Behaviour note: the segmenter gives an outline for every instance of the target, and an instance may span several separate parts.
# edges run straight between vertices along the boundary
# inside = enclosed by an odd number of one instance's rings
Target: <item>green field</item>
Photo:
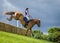
[[[47,41],[43,40],[40,40],[29,37],[24,36],[15,34],[4,32],[0,31],[0,43],[54,43],[52,42]]]

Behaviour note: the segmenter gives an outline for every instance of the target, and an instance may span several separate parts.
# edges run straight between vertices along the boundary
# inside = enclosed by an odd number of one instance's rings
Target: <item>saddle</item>
[[[31,20],[27,21],[25,25],[23,26],[26,27],[29,23],[29,22],[33,20],[32,18]]]
[[[26,27],[29,23],[29,22],[33,20],[34,19],[29,20],[25,17],[22,19],[27,23],[23,26]]]

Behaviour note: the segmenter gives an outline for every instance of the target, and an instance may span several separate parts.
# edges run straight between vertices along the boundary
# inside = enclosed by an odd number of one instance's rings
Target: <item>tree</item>
[[[34,30],[33,33],[34,36],[33,37],[38,39],[42,39],[42,36],[43,32],[41,32],[38,30]]]
[[[43,34],[42,37],[43,40],[47,40],[48,36],[49,35]]]
[[[49,34],[48,40],[56,42],[60,41],[60,28],[54,27],[52,28],[50,28],[48,32]]]
[[[60,28],[54,27],[52,29],[51,27],[48,31],[48,33],[53,33],[59,31],[60,33]]]

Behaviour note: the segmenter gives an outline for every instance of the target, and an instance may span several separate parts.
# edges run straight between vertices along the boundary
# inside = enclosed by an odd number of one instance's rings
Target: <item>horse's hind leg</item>
[[[30,29],[27,29],[25,34],[27,37],[28,30]]]
[[[30,28],[30,34],[32,37],[32,30]]]

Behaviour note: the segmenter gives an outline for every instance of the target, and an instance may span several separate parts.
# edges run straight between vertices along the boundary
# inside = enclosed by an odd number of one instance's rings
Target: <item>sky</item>
[[[16,26],[17,22],[17,21],[13,19],[12,21],[8,21],[6,18],[10,16],[8,16],[3,14],[3,12],[8,11],[19,11],[23,13],[24,15],[25,8],[29,7],[27,8],[29,8],[29,12],[31,16],[35,19],[40,19],[41,23],[41,25],[39,29],[36,24],[33,28],[33,29],[37,29],[45,33],[47,33],[49,28],[52,27],[60,27],[60,0],[1,0],[0,3],[0,22],[2,22],[12,25]],[[19,27],[21,27],[22,29],[20,21],[18,21],[19,25]]]

